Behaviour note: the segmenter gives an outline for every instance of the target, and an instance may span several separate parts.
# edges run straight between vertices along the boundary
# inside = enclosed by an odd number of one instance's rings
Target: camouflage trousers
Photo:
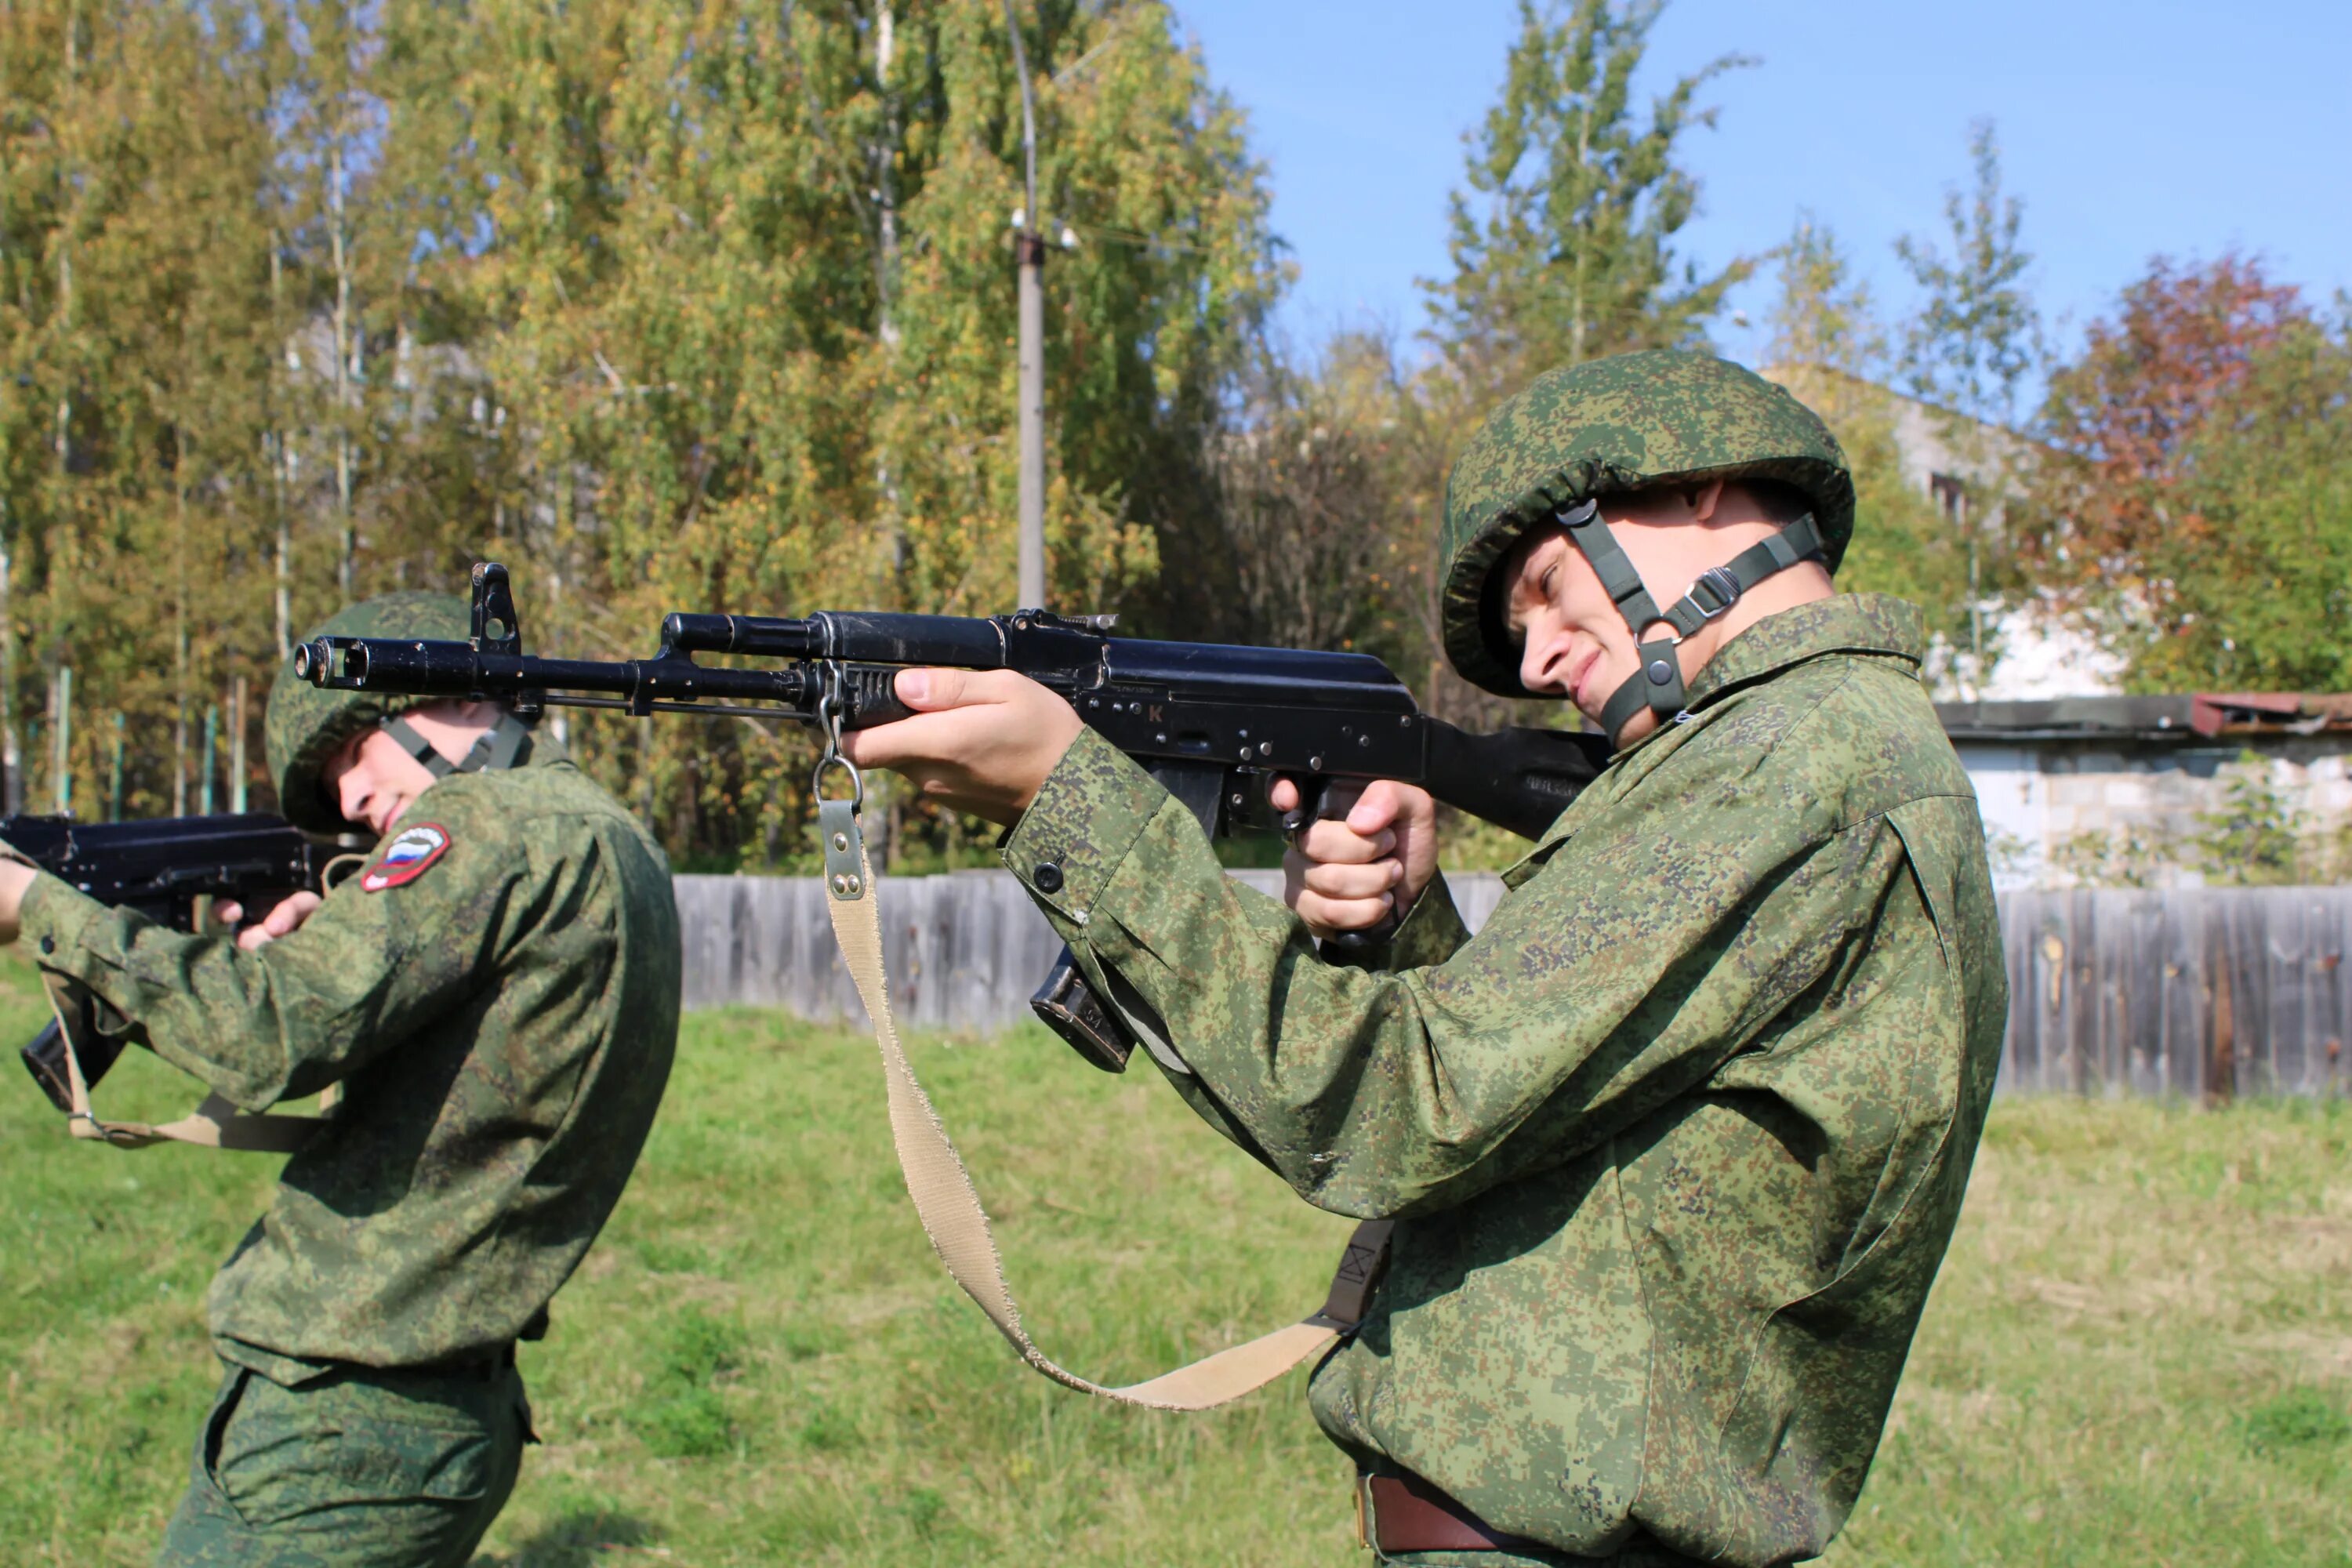
[[[513,1489],[530,1422],[520,1380],[511,1366],[483,1373],[378,1372],[355,1367],[291,1390],[247,1369],[230,1367],[196,1444],[189,1489],[168,1527],[156,1568],[463,1568]]]

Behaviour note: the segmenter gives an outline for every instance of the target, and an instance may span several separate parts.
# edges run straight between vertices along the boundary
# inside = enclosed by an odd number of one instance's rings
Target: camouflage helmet
[[[348,826],[323,791],[320,772],[327,761],[352,737],[436,699],[383,693],[320,689],[294,675],[290,658],[280,668],[268,698],[265,726],[268,761],[282,815],[297,826],[312,832],[338,833]],[[465,640],[471,636],[471,611],[467,601],[452,595],[410,592],[378,596],[346,608],[314,629],[304,640],[324,635],[411,637],[437,640]]]
[[[1516,640],[1508,635],[1494,569],[1529,530],[1585,500],[1673,482],[1752,479],[1783,482],[1810,498],[1827,566],[1833,572],[1852,534],[1855,492],[1843,454],[1823,423],[1787,391],[1727,361],[1689,351],[1656,350],[1612,356],[1548,373],[1496,410],[1476,431],[1449,476],[1442,531],[1444,638],[1449,658],[1462,677],[1498,695],[1523,697]]]

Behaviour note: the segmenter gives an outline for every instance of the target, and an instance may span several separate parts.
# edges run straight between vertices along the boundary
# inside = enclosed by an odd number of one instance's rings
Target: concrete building
[[[1972,518],[1991,535],[2001,529],[2004,492],[2043,452],[2041,444],[2017,431],[1957,413],[1844,371],[1816,364],[1766,367],[1760,374],[1790,389],[1840,428],[1881,426],[1892,443],[1905,483],[1932,501],[1957,531],[1969,527]],[[2119,693],[2123,663],[2047,601],[1987,605],[1982,628],[1991,667],[1979,670],[1965,650],[1940,647],[1930,657],[1930,679],[1941,698],[1975,701],[2039,701]]]
[[[2352,697],[2210,693],[2140,698],[2121,696],[2124,665],[2047,596],[1986,607],[1983,627],[1991,667],[1979,669],[1963,648],[1931,649],[1928,676],[1945,721],[1978,788],[1999,886],[2009,889],[2108,885],[2177,887],[2234,878],[2219,844],[2222,821],[2252,803],[2273,831],[2297,839],[2296,873],[2315,879],[2352,880]],[[2024,434],[1968,417],[1836,369],[1800,364],[1765,371],[1839,426],[1885,431],[1906,484],[1932,501],[1954,529],[2000,532],[2004,500],[2045,450]]]
[[[2352,697],[2285,694],[2195,694],[1939,704],[1938,712],[1976,785],[1991,849],[1997,886],[2006,889],[2105,883],[2160,887],[2194,886],[2209,881],[2210,849],[2221,820],[2251,798],[2273,807],[2270,819],[2303,842],[2303,861],[2314,875],[2336,880],[2352,868]]]

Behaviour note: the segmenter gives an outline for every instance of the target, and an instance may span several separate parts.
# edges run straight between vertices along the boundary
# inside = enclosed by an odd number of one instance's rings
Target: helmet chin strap
[[[520,765],[530,755],[532,736],[530,725],[511,712],[506,712],[496,726],[481,734],[462,759],[453,763],[403,716],[385,721],[380,728],[437,779],[458,773],[506,769]]]
[[[1570,538],[1592,568],[1635,637],[1640,668],[1607,700],[1600,721],[1613,745],[1625,724],[1645,708],[1664,723],[1684,710],[1686,691],[1677,656],[1679,643],[1729,611],[1747,592],[1769,577],[1808,560],[1825,559],[1822,541],[1810,513],[1738,554],[1728,563],[1706,569],[1674,604],[1662,612],[1600,511],[1595,499],[1555,514]],[[1640,642],[1646,628],[1661,621],[1674,628],[1672,636]]]

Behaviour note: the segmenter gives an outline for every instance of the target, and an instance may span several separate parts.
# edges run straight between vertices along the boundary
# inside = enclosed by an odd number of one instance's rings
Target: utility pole
[[[1037,193],[1034,97],[1021,30],[1011,0],[1003,2],[1022,101],[1025,205],[1015,220],[1015,253],[1018,274],[1018,606],[1042,609],[1045,605],[1045,568],[1044,542],[1045,468],[1044,314],[1042,279],[1045,246]]]

